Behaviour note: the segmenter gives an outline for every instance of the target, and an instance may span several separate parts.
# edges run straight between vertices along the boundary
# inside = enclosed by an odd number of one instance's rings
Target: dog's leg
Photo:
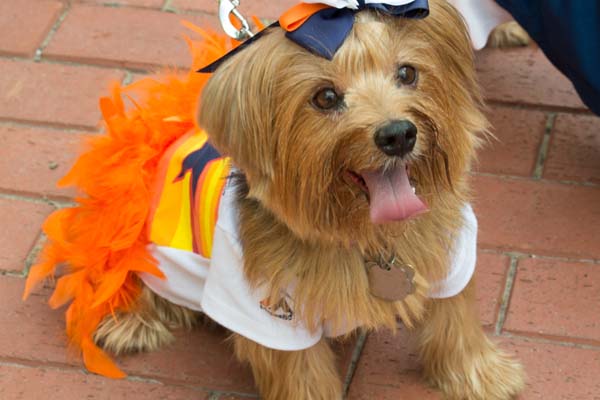
[[[145,285],[135,307],[132,311],[125,313],[121,312],[113,316],[109,314],[100,324],[94,335],[95,342],[104,349],[115,354],[122,354],[149,351],[153,351],[173,341],[172,329],[182,328],[191,329],[199,314],[186,308],[175,305],[156,295],[149,289]]]
[[[336,369],[335,356],[327,343],[323,339],[314,346],[308,349],[300,351],[280,351],[267,348],[238,335],[234,335],[235,353],[240,360],[250,363],[254,377],[262,398],[266,400],[338,400],[342,398],[342,386]]]
[[[519,363],[501,352],[486,336],[482,330],[475,306],[475,286],[472,280],[467,288],[460,294],[452,298],[431,301],[429,315],[420,332],[420,351],[424,366],[426,378],[443,392],[447,400],[509,400],[524,388],[524,378],[522,368]]]
[[[497,48],[502,48],[526,46],[530,43],[530,38],[527,32],[515,21],[511,21],[500,25],[491,32],[488,42],[488,47]]]

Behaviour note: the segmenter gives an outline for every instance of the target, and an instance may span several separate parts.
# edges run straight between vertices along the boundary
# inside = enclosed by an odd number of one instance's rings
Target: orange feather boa
[[[135,274],[142,271],[159,276],[163,276],[147,249],[146,221],[152,197],[151,188],[161,155],[173,142],[195,128],[195,112],[200,94],[209,76],[194,71],[218,58],[237,44],[223,35],[206,32],[188,23],[183,23],[202,37],[196,42],[186,36],[193,58],[191,70],[182,76],[175,71],[168,72],[160,79],[145,79],[126,87],[115,85],[112,96],[99,99],[107,133],[89,140],[87,151],[81,155],[69,173],[59,182],[59,186],[75,185],[80,191],[76,207],[56,211],[46,221],[43,228],[48,240],[37,265],[31,268],[25,287],[24,299],[28,297],[34,287],[47,278],[53,278],[58,264],[66,265],[66,273],[58,279],[49,303],[54,309],[71,302],[66,312],[66,330],[71,344],[81,352],[87,370],[116,379],[126,376],[115,364],[93,341],[93,333],[104,318],[118,310],[125,311],[131,308],[140,292],[140,284]],[[127,111],[123,98],[129,98],[134,105]]]

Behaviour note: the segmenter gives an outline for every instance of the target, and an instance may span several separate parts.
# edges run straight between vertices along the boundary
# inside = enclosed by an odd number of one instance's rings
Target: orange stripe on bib
[[[194,252],[210,259],[215,225],[218,215],[218,207],[230,168],[229,158],[222,157],[207,141],[207,134],[203,131],[183,137],[173,144],[163,157],[160,164],[158,178],[155,184],[155,199],[150,215],[149,223],[150,241],[158,245]]]

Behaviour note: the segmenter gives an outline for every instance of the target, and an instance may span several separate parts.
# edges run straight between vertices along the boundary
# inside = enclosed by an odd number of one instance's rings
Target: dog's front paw
[[[473,353],[466,357],[458,357],[448,362],[444,365],[439,365],[433,370],[426,371],[426,376],[429,382],[441,390],[446,400],[510,400],[523,390],[525,383],[523,368],[518,361],[505,354],[488,341],[485,349],[479,353]]]

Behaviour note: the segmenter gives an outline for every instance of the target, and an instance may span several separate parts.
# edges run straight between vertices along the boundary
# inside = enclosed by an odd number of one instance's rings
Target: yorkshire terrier
[[[200,163],[224,171],[223,161],[227,156],[232,165],[227,182],[215,183],[222,190],[211,255],[222,262],[217,268],[212,262],[204,279],[221,282],[199,288],[191,276],[177,271],[170,285],[203,292],[200,307],[179,297],[158,278],[142,273],[143,288],[135,307],[105,318],[94,331],[94,341],[114,353],[156,349],[171,339],[171,327],[192,326],[200,308],[215,321],[232,330],[236,356],[250,365],[261,396],[268,400],[341,399],[344,393],[328,338],[348,336],[355,329],[397,328],[398,319],[416,332],[426,379],[450,400],[508,400],[524,389],[522,366],[489,341],[477,316],[473,275],[477,223],[470,206],[469,170],[488,127],[476,78],[470,38],[460,14],[444,0],[430,0],[430,15],[422,19],[399,18],[369,9],[355,13],[353,28],[330,60],[314,54],[290,40],[281,28],[270,28],[260,38],[220,64],[202,92],[197,123],[208,133],[209,143],[182,141],[165,158],[166,181],[179,182]],[[192,256],[154,240],[153,256],[168,279],[170,266],[195,262]],[[200,183],[190,186],[194,194],[212,188]],[[201,171],[191,179],[210,180]],[[198,240],[195,253],[208,244]],[[150,212],[160,220],[161,208]],[[169,169],[176,158],[180,165]]]

